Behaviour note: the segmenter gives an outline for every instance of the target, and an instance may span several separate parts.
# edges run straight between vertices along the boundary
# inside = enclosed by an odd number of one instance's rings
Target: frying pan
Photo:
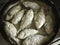
[[[52,7],[52,10],[55,21],[54,31],[55,33],[49,40],[49,41],[44,43],[43,45],[48,45],[55,37],[57,35],[60,24],[59,25],[60,21],[59,16],[55,6],[54,7],[54,3],[53,3],[49,0],[37,0],[40,1]],[[2,20],[3,16],[4,15],[8,12],[9,8],[10,5],[14,4],[19,0],[10,0],[5,4],[4,5],[1,9],[0,12],[0,32],[2,36],[3,36],[6,41],[7,39],[8,44],[9,43],[12,45],[14,44],[11,44],[11,43],[8,38],[4,31],[4,24]],[[11,8],[11,7],[10,6],[10,8]],[[17,45],[17,44],[16,43],[16,45]]]

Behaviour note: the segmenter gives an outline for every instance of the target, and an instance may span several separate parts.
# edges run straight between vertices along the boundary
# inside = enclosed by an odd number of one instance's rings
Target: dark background
[[[51,0],[51,2],[53,2],[56,8],[59,15],[60,15],[60,0]],[[7,42],[0,33],[0,45],[11,45],[8,43]],[[10,0],[0,0],[0,10],[1,10],[4,4],[8,1]]]

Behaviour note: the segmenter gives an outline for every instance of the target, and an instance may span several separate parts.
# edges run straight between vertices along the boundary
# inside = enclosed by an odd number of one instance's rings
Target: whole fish
[[[18,32],[26,27],[30,24],[31,24],[32,21],[34,16],[34,13],[32,9],[28,10],[28,11],[23,17],[20,24],[20,28],[19,28]]]
[[[14,24],[17,24],[22,18],[25,10],[22,10],[20,11],[14,15],[13,19],[10,21]]]
[[[20,40],[19,39],[15,37],[17,33],[17,30],[14,26],[14,25],[8,22],[5,22],[5,30],[6,34],[10,40],[10,37],[12,39],[18,44],[20,44]],[[13,43],[11,39],[10,41]]]
[[[42,9],[38,12],[39,13],[35,15],[34,20],[35,25],[37,29],[39,29],[44,25],[45,21],[45,15],[43,9]]]
[[[6,34],[10,37],[12,36],[15,37],[17,32],[17,30],[14,25],[8,22],[5,22],[5,30]]]
[[[24,39],[29,36],[32,35],[37,34],[39,32],[37,30],[33,29],[26,29],[22,31],[18,36],[18,38],[23,39]]]
[[[34,10],[38,10],[40,7],[40,5],[35,2],[28,1],[24,1],[26,2],[23,2],[23,5],[26,7],[28,7]]]
[[[53,31],[53,26],[54,28],[53,24],[54,25],[53,21],[54,22],[52,17],[49,13],[46,17],[46,23],[44,24],[45,30],[47,33],[47,34],[51,34]]]
[[[40,44],[44,42],[46,37],[41,35],[33,35],[28,37],[23,41],[23,45],[42,45]]]
[[[20,10],[21,10],[21,6],[19,4],[11,8],[8,12],[6,16],[6,20],[10,20],[13,16],[15,14]]]

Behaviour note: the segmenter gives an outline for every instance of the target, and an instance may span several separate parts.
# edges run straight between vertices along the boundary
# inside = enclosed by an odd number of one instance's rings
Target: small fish
[[[30,24],[31,24],[32,21],[34,16],[34,13],[32,9],[28,10],[28,11],[23,17],[20,24],[20,30],[19,28],[18,32],[25,28],[26,27]]]
[[[41,45],[41,43],[43,43],[46,37],[41,35],[33,35],[28,37],[23,41],[23,45]]]
[[[15,5],[17,6],[12,7],[9,11],[6,17],[6,20],[10,20],[13,16],[15,14],[20,10],[21,10],[21,6],[19,5]]]
[[[35,15],[34,20],[35,25],[37,29],[39,29],[44,25],[45,21],[45,15],[43,9],[42,9],[38,12],[39,13]]]
[[[14,41],[10,40],[10,37],[12,39],[18,44],[20,44],[20,40],[19,39],[15,37],[17,33],[17,30],[14,26],[14,25],[8,22],[5,22],[5,30],[7,37],[8,35],[9,40],[13,43],[13,42]]]
[[[45,30],[47,33],[47,34],[51,34],[53,31],[53,26],[54,28],[53,24],[54,25],[53,21],[54,22],[51,15],[49,13],[46,17],[46,23],[44,24]]]
[[[37,3],[29,1],[25,1],[27,2],[23,2],[23,5],[26,7],[28,7],[34,10],[38,10],[40,7]]]
[[[19,11],[16,15],[15,14],[12,20],[10,21],[14,24],[17,24],[22,18],[25,10],[23,10]]]
[[[5,31],[8,36],[11,37],[13,36],[14,38],[16,36],[17,30],[14,25],[8,22],[5,22]]]
[[[37,34],[39,32],[37,30],[33,29],[26,29],[22,31],[18,36],[18,38],[23,39],[24,39],[29,36],[32,35]]]

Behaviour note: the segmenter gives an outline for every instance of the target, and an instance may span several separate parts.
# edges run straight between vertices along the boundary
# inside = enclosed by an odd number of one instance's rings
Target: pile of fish
[[[53,19],[52,15],[53,15],[51,11],[51,8],[49,7],[49,11],[48,8],[46,9],[45,10],[46,6],[46,5],[42,6],[44,5],[42,3],[41,7],[39,3],[36,3],[39,1],[33,1],[25,0],[27,1],[21,0],[17,2],[19,3],[17,4],[10,9],[7,13],[5,17],[4,24],[5,22],[5,27],[4,25],[5,29],[5,32],[11,42],[14,44],[13,42],[15,41],[15,43],[17,43],[17,45],[41,45],[48,40],[48,39],[53,31],[53,25],[54,27],[53,23]],[[46,11],[47,9],[48,11]],[[21,6],[21,4],[22,4],[22,5]],[[45,6],[45,9],[44,7]],[[11,39],[12,39],[12,40],[11,41]],[[47,6],[47,7],[48,7],[48,6]],[[13,41],[13,40],[14,40],[14,41]]]

